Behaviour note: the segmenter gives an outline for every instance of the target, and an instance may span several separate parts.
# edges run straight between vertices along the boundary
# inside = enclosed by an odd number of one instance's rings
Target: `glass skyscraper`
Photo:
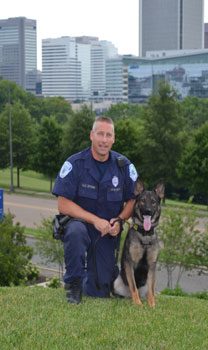
[[[23,87],[26,91],[34,93],[36,92],[37,57],[36,23],[36,20],[28,19],[24,17],[17,17],[15,18],[11,18],[4,20],[0,20],[0,75],[5,79],[16,82],[19,85]]]

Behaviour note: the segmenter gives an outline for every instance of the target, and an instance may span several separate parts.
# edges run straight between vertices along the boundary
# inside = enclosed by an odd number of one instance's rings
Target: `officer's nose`
[[[106,142],[107,140],[107,135],[103,135],[103,141]]]

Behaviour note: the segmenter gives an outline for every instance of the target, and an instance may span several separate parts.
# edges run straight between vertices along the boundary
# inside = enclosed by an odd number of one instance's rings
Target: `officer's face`
[[[90,138],[92,142],[92,151],[93,157],[97,160],[104,161],[108,159],[109,153],[110,150],[115,140],[115,136],[114,132],[113,125],[112,125],[108,123],[100,121],[96,123],[95,128],[96,129],[92,130],[91,129]]]

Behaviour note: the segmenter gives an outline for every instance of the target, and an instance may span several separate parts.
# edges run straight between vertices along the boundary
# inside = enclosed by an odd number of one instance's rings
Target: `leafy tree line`
[[[167,197],[188,199],[191,194],[195,195],[198,200],[206,200],[208,191],[208,99],[200,99],[196,97],[188,97],[179,102],[176,90],[163,83],[159,87],[157,92],[150,96],[147,105],[133,105],[119,103],[111,106],[106,115],[112,118],[115,122],[116,140],[113,149],[124,154],[134,163],[145,182],[152,185],[162,177],[166,183]],[[0,165],[2,169],[9,166],[9,119],[8,92],[10,91],[11,112],[12,118],[13,152],[13,162],[18,171],[18,178],[20,170],[33,169],[48,176],[52,186],[52,180],[56,175],[64,160],[70,155],[90,145],[89,135],[95,115],[85,104],[78,112],[73,112],[70,104],[61,97],[49,98],[39,98],[25,91],[14,83],[3,80],[0,80]],[[18,181],[18,186],[22,185]]]

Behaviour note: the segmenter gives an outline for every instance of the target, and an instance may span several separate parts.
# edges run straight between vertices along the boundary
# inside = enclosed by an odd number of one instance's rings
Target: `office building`
[[[106,41],[92,41],[91,44],[91,99],[94,101],[99,101],[103,100],[106,92],[106,63],[107,59],[108,59],[118,56],[118,52],[114,45],[110,42]]]
[[[125,62],[125,65],[128,65],[128,103],[145,103],[157,87],[160,81],[167,82],[178,91],[178,99],[182,99],[188,96],[196,96],[200,98],[208,98],[208,49],[204,49],[202,50],[188,50],[180,54],[173,53],[172,56],[167,52],[156,53],[155,57],[145,58],[132,58]]]
[[[5,79],[15,82],[26,90],[35,94],[36,90],[36,82],[37,60],[36,26],[36,20],[28,19],[24,17],[18,17],[0,20],[0,75]]]
[[[205,23],[204,26],[204,48],[208,48],[208,23]]]
[[[123,57],[125,56],[120,56],[106,60],[106,85],[105,100],[110,100],[113,102],[128,102],[128,66],[125,66],[124,60]]]
[[[42,39],[42,92],[44,96],[62,96],[70,101],[85,101],[89,100],[96,101],[102,101],[104,97],[106,89],[106,60],[117,55],[117,50],[111,42],[105,41],[100,41],[95,37],[82,36],[84,37],[64,37],[53,39]]]
[[[204,0],[139,0],[139,55],[143,57],[145,56],[147,51],[162,50],[203,49],[204,47]]]
[[[89,44],[82,44],[76,41],[76,39],[71,37],[60,37],[62,38],[46,39],[42,39],[42,95],[50,97],[61,96],[70,101],[82,100],[89,99],[90,95],[90,76],[91,72],[90,61],[90,55],[91,53]]]

